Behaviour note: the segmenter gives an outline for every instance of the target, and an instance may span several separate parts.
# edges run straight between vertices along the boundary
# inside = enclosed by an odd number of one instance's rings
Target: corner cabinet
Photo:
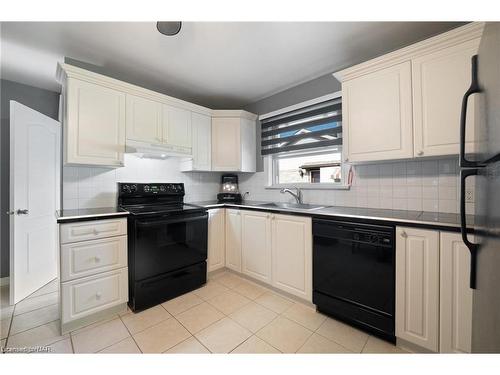
[[[312,225],[311,218],[277,214],[272,216],[272,285],[277,288],[299,297],[310,302],[312,301]]]
[[[214,271],[221,268],[225,267],[225,209],[215,209],[209,210],[208,225],[208,263],[207,268],[208,272]]]
[[[347,156],[345,160],[349,162],[358,162],[370,160],[381,160],[407,158],[413,157],[412,120],[411,63],[407,61],[348,81],[342,84],[343,116],[345,139],[344,152]]]
[[[256,120],[257,116],[245,111],[214,111],[212,118],[212,135],[211,139],[212,157],[212,171],[252,172],[256,172]]]
[[[459,154],[459,142],[461,106],[462,99],[471,82],[471,58],[477,51],[485,23],[471,23],[450,31],[335,73],[334,76],[342,83],[344,160],[350,162],[369,162],[373,161],[454,155]],[[476,98],[472,96],[469,100],[467,123],[466,152],[473,153],[478,140],[474,128]]]
[[[181,171],[211,171],[211,141],[212,133],[211,116],[201,115],[203,114],[191,113],[192,149],[192,158],[181,163]]]
[[[63,88],[62,109],[64,132],[64,146],[63,151],[65,164],[76,165],[92,165],[112,167],[123,167],[123,155],[125,151],[125,128],[126,124],[125,101],[125,94],[121,92],[108,87],[68,77]]]
[[[241,272],[249,276],[266,283],[271,283],[271,214],[265,212],[253,211],[241,211],[241,237],[242,263]]]
[[[396,233],[396,336],[433,352],[439,351],[439,231],[397,227]]]

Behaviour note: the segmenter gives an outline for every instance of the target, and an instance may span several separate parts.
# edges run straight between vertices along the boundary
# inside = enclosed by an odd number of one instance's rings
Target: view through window
[[[342,184],[341,150],[337,150],[321,153],[308,153],[280,156],[276,156],[273,164],[274,168],[275,184],[299,183],[323,183]]]

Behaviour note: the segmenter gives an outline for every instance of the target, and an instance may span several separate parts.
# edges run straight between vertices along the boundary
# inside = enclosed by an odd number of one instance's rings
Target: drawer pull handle
[[[100,299],[102,295],[101,292],[97,292],[95,296],[97,297],[95,298],[99,300]]]
[[[101,261],[100,257],[97,257],[97,255],[94,259],[96,263],[100,262]]]

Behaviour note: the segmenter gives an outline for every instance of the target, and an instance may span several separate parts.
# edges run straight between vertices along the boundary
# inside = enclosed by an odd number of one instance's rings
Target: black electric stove
[[[184,203],[184,185],[180,183],[118,183],[118,205],[129,212],[128,221],[128,256],[129,278],[129,306],[134,311],[143,310],[193,290],[206,283],[207,255],[208,215],[205,208]]]

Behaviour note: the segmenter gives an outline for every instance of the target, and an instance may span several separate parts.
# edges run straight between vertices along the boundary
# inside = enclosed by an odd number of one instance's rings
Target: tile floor
[[[296,302],[229,272],[222,272],[211,277],[206,285],[199,289],[137,314],[128,311],[61,336],[59,330],[58,283],[56,279],[15,306],[8,306],[8,287],[1,287],[1,346],[14,347],[48,345],[54,353],[357,353],[405,353],[401,349],[317,312],[309,306]]]

